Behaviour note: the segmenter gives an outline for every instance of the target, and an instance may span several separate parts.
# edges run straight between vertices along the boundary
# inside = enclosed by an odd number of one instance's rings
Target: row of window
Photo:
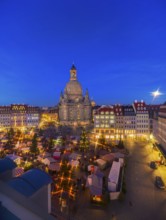
[[[137,128],[149,128],[149,125],[137,125]]]
[[[133,128],[134,130],[135,126],[129,125],[128,125],[123,126],[126,128],[130,128],[128,129]]]
[[[149,123],[149,120],[137,120],[137,123],[147,123],[145,124]]]
[[[132,129],[137,129],[135,128],[140,129],[145,128],[146,130],[150,127],[147,125],[142,125],[135,127],[137,126],[133,125],[129,124],[130,125],[124,125],[123,127],[119,127],[118,128],[122,128],[123,130],[123,128]],[[103,128],[101,127],[111,128],[115,127],[116,129],[117,127],[117,126],[106,124],[97,124],[96,123],[95,128],[100,128],[98,127]]]
[[[114,119],[114,116],[95,116],[96,119]]]
[[[113,128],[115,126],[106,124],[102,124],[100,125],[95,125],[96,128],[100,128],[98,127],[104,128],[102,127],[109,128]]]
[[[137,107],[137,110],[146,110],[146,107]]]
[[[139,115],[138,113],[137,118],[149,118],[149,115]]]
[[[111,112],[105,111],[107,112],[101,111],[100,114],[106,114],[106,115],[110,114],[114,114],[114,112],[110,111]]]

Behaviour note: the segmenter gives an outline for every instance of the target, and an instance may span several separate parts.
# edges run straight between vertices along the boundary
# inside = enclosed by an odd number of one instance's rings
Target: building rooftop
[[[11,160],[12,159],[5,157],[7,158],[1,159],[0,160],[0,173],[4,173],[5,171],[12,170],[18,166]]]
[[[32,195],[44,186],[50,184],[52,181],[51,177],[45,172],[39,169],[37,169],[35,168],[28,171],[22,175],[18,177],[14,178],[8,182],[8,185],[15,189],[15,190],[19,192],[25,196],[28,197]]]
[[[9,211],[9,210],[2,206],[1,202],[0,205],[0,219],[3,220],[21,220]]]

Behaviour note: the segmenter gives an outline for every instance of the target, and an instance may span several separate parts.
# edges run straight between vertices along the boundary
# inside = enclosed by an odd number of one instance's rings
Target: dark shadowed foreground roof
[[[9,187],[10,186],[25,196],[27,196],[27,197],[32,195],[44,186],[45,186],[51,183],[52,181],[51,177],[45,172],[39,169],[31,169],[22,175],[18,177],[14,178],[8,182]]]
[[[0,173],[2,173],[9,170],[13,170],[16,166],[16,164],[9,158],[3,158],[5,159],[0,159]]]
[[[0,219],[3,220],[21,220],[18,218],[7,209],[0,204]]]

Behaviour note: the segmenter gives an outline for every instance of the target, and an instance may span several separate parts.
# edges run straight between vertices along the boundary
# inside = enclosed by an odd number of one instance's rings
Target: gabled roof
[[[134,109],[132,105],[125,105],[123,106],[124,116],[134,116],[135,114],[135,113]]]
[[[13,170],[16,166],[17,168],[17,166],[11,159],[6,157],[7,158],[1,159],[0,160],[0,173],[2,173],[9,170]]]
[[[133,104],[134,110],[135,108],[136,113],[146,113],[147,111],[147,107],[145,102],[143,101],[135,101]]]
[[[96,114],[100,114],[102,112],[113,112],[114,114],[114,107],[109,105],[102,105],[101,107],[96,110]]]
[[[35,168],[28,171],[22,175],[18,177],[14,178],[8,182],[8,185],[15,189],[15,190],[28,197],[32,195],[44,186],[50,184],[52,181],[51,177],[45,172],[39,169],[37,169]]]
[[[123,116],[123,106],[119,104],[115,104],[117,105],[114,105],[114,112],[116,116]]]

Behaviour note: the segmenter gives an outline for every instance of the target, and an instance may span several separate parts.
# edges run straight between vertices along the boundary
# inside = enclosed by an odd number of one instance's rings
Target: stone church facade
[[[63,94],[62,92],[60,96],[60,101],[58,106],[59,108],[59,120],[61,125],[74,126],[85,126],[90,124],[92,119],[92,110],[91,101],[89,97],[88,91],[87,89],[84,97],[81,85],[78,81],[77,78],[77,70],[76,68],[73,64],[70,70],[70,81],[67,83]]]

